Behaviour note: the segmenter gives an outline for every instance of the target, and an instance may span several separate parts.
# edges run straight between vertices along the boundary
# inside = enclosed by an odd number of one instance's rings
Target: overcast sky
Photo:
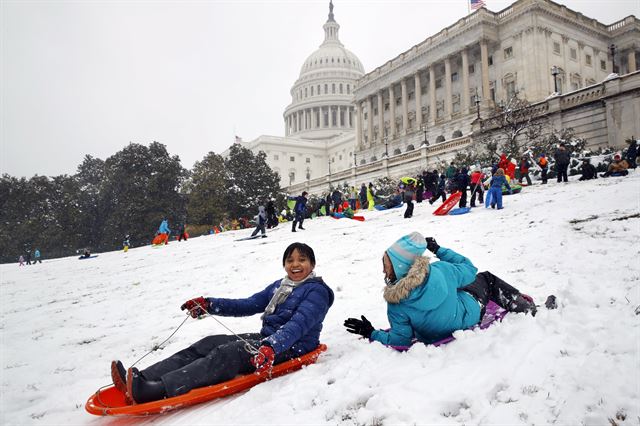
[[[322,26],[327,18],[329,1],[14,1],[0,0],[1,91],[0,96],[0,172],[18,176],[73,174],[86,153],[104,160],[131,142],[147,144],[155,140],[167,145],[169,152],[180,156],[183,166],[189,168],[209,151],[221,152],[233,142],[235,134],[248,141],[262,134],[284,135],[283,112],[291,100],[289,90],[298,77],[302,63],[324,41]],[[367,73],[467,14],[465,0],[363,1],[335,0],[334,12],[343,44],[360,58]],[[608,25],[631,14],[640,16],[640,0],[571,0],[560,3]],[[486,0],[488,9],[498,11],[510,5],[510,1]]]

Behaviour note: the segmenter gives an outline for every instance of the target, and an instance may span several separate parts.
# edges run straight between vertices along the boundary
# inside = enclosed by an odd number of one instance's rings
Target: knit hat
[[[396,278],[399,280],[405,277],[416,259],[424,253],[427,247],[425,237],[417,232],[412,232],[411,234],[405,235],[388,248],[386,252],[390,259],[393,267]]]

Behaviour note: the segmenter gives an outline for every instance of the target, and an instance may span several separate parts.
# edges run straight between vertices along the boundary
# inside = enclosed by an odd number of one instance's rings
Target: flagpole
[[[468,14],[469,16],[471,12],[470,3],[471,0],[467,0]]]

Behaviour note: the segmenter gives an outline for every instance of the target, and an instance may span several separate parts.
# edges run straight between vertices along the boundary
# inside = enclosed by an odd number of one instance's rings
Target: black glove
[[[358,334],[366,338],[370,338],[371,335],[374,330],[374,328],[364,315],[362,315],[361,320],[354,318],[348,318],[344,323],[345,328],[346,326],[347,331],[354,334]]]
[[[433,253],[436,254],[438,250],[440,247],[436,241],[433,237],[427,237],[425,238],[427,245],[427,249]]]

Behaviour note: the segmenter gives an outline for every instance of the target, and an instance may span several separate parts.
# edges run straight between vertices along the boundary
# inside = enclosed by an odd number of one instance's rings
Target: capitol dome
[[[353,131],[355,124],[355,114],[352,100],[355,83],[364,73],[364,69],[359,59],[340,42],[338,34],[340,26],[334,18],[332,1],[330,2],[328,20],[323,26],[325,37],[320,47],[307,58],[302,65],[299,77],[291,89],[292,102],[284,111],[285,135],[317,140],[331,138],[347,131]]]

